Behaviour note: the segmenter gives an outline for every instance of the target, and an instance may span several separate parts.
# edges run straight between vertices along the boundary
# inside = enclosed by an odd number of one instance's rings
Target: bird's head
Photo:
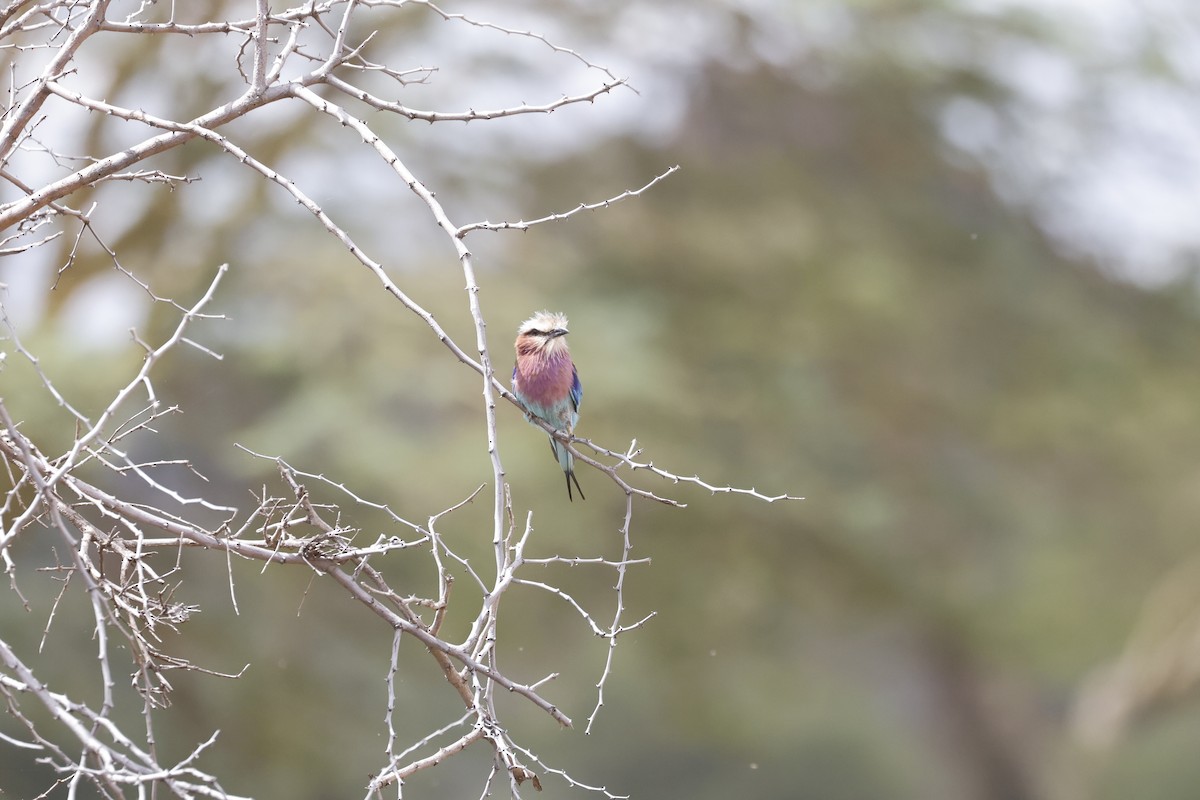
[[[523,354],[539,353],[545,356],[567,348],[565,337],[568,333],[568,321],[566,316],[558,312],[541,311],[536,313],[519,326],[516,347],[518,353]]]

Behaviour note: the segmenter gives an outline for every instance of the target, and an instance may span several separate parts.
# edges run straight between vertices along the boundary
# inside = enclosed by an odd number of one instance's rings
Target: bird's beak
[[[555,338],[567,335],[570,332],[564,328],[558,328],[560,329],[555,329],[549,332],[549,338]]]

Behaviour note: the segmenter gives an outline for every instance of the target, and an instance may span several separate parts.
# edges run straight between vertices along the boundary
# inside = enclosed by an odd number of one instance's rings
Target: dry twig
[[[0,509],[0,557],[12,591],[29,608],[19,585],[35,578],[16,547],[23,539],[49,534],[67,554],[50,574],[62,583],[57,598],[82,590],[91,611],[100,702],[90,705],[46,687],[13,642],[0,637],[0,693],[25,737],[0,736],[0,746],[35,751],[74,792],[85,781],[104,797],[152,796],[161,790],[183,798],[234,797],[198,763],[217,739],[215,732],[175,765],[160,761],[153,722],[170,703],[172,669],[223,674],[168,652],[163,633],[181,629],[198,609],[178,598],[184,549],[204,550],[226,561],[232,606],[237,609],[233,559],[311,570],[333,582],[392,631],[391,661],[386,665],[385,760],[365,790],[370,798],[479,744],[490,747],[494,764],[482,782],[485,796],[504,774],[514,796],[551,774],[572,787],[616,799],[606,788],[584,784],[522,746],[495,706],[496,690],[512,693],[564,728],[573,721],[546,693],[554,673],[528,681],[499,667],[501,599],[514,585],[535,588],[570,606],[607,648],[586,730],[598,719],[620,636],[651,621],[653,612],[627,622],[624,587],[630,568],[649,564],[634,555],[634,510],[640,499],[681,507],[677,499],[629,481],[638,470],[671,483],[690,482],[716,493],[739,493],[770,502],[791,497],[705,483],[640,461],[636,441],[624,453],[560,434],[581,462],[606,475],[624,496],[619,557],[527,554],[536,543],[532,511],[518,526],[497,437],[497,398],[521,405],[495,376],[483,298],[467,236],[475,231],[522,230],[636,197],[679,169],[673,166],[640,188],[530,221],[459,223],[395,148],[346,105],[352,101],[393,117],[428,122],[487,120],[592,103],[627,83],[579,53],[539,34],[445,11],[428,0],[307,0],[282,11],[255,0],[253,17],[206,21],[188,4],[141,2],[121,19],[112,18],[112,0],[44,0],[0,5],[0,48],[9,56],[10,90],[0,124],[0,178],[14,190],[0,207],[0,253],[10,267],[61,239],[72,243],[57,273],[68,274],[85,244],[93,244],[149,297],[179,313],[175,329],[158,343],[132,332],[142,361],[98,412],[86,413],[80,399],[68,397],[20,337],[1,291],[0,310],[12,350],[38,375],[43,395],[77,431],[69,447],[56,454],[22,426],[11,397],[0,397],[0,457],[7,483]],[[185,493],[160,476],[170,466],[202,478],[187,456],[140,460],[126,443],[134,433],[151,437],[179,409],[162,405],[155,386],[161,363],[184,345],[220,360],[205,342],[209,323],[223,319],[217,294],[228,266],[217,267],[205,292],[188,304],[161,295],[107,244],[87,210],[69,205],[77,192],[110,180],[185,190],[198,176],[170,174],[145,163],[151,157],[198,141],[217,147],[224,158],[276,186],[305,209],[407,311],[420,318],[452,357],[477,373],[483,435],[479,444],[491,467],[491,568],[471,564],[438,530],[443,518],[484,494],[485,487],[464,490],[462,501],[417,523],[326,475],[297,469],[282,458],[246,451],[277,466],[278,486],[255,492],[252,507],[240,510],[200,494]],[[278,103],[300,104],[339,123],[425,205],[461,268],[475,341],[460,346],[304,188],[222,132],[226,126]],[[565,56],[598,79],[592,90],[542,102],[482,110],[416,110],[358,84],[365,76],[381,76],[398,88],[428,79],[436,68],[388,64],[372,49],[372,35],[352,40],[362,13],[398,13],[416,5],[448,22],[546,45],[549,57]],[[181,120],[115,102],[80,80],[74,65],[83,49],[124,47],[147,37],[177,37],[178,47],[231,38],[239,42],[234,71],[244,82],[233,95],[204,112]],[[463,707],[456,719],[427,731],[397,730],[395,677],[405,637],[418,641]],[[43,143],[39,129],[47,115],[64,108],[146,128],[145,138],[109,152],[71,158]],[[615,603],[607,624],[572,590],[531,575],[552,563],[613,572]],[[141,699],[144,730],[138,735],[119,727],[117,673],[127,665]],[[365,541],[339,503],[386,514],[393,529]],[[433,576],[433,596],[418,596],[397,582],[399,560],[416,560]],[[442,625],[451,603],[475,610],[464,640],[450,640]],[[43,642],[58,615],[58,599],[48,613]],[[313,491],[338,496],[337,503],[315,501]],[[26,709],[38,704],[54,723]],[[454,591],[456,574],[470,585]]]

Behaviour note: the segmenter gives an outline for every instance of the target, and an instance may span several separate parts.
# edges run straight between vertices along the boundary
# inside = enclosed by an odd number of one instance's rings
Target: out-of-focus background
[[[1200,547],[1200,305],[1195,273],[1200,245],[1200,7],[1187,0],[689,0],[677,2],[479,4],[462,9],[509,27],[534,29],[630,80],[633,87],[546,115],[463,125],[372,120],[458,221],[531,219],[619,195],[677,163],[682,170],[644,195],[566,221],[471,237],[494,357],[507,366],[512,330],[543,306],[571,316],[571,347],[587,390],[579,434],[621,450],[635,437],[655,464],[714,483],[805,495],[806,501],[770,504],[644,481],[689,507],[639,506],[633,555],[653,558],[626,579],[631,616],[659,615],[622,641],[593,734],[560,731],[518,704],[511,710],[538,751],[577,778],[635,798],[870,800],[1194,800],[1200,785]],[[322,472],[419,521],[490,479],[476,379],[291,199],[213,148],[196,142],[156,163],[202,180],[173,189],[111,184],[97,192],[97,226],[122,263],[165,297],[196,298],[221,262],[231,266],[212,309],[229,317],[192,332],[225,360],[185,353],[164,364],[156,388],[185,411],[147,445],[188,458],[238,504],[272,475],[272,466],[232,447],[232,441]],[[178,642],[196,662],[243,678],[180,675],[158,738],[191,743],[223,730],[204,762],[233,792],[314,800],[357,793],[383,752],[382,701],[390,638],[309,575],[238,572],[240,616],[233,615],[224,564],[197,563],[178,594],[202,607]],[[229,137],[305,185],[461,343],[473,341],[458,261],[418,200],[342,128],[294,107],[238,123]],[[58,277],[72,241],[0,262],[14,324],[71,401],[93,412],[141,355],[127,329],[162,332],[177,321],[92,246]],[[416,8],[373,42],[393,65],[438,67],[401,102],[447,110],[532,103],[596,87],[598,74],[535,40],[459,25]],[[591,540],[614,556],[624,499],[599,473],[579,471],[587,502],[568,503],[543,438],[505,404],[499,434],[518,509],[535,509],[541,553]],[[523,617],[519,598],[504,620],[525,637],[505,662],[534,676],[545,663],[564,675],[549,694],[578,720],[591,710],[605,650],[570,614]],[[207,108],[239,79],[223,61],[179,96],[160,97],[153,69],[195,69],[148,50],[84,54],[127,105]],[[27,432],[66,443],[72,433],[29,369],[10,352],[0,388]],[[417,777],[405,797],[475,797],[489,764],[484,750]],[[400,675],[400,714],[421,731],[449,706],[417,675]],[[74,645],[65,621],[49,640],[63,683],[94,654],[85,617]],[[30,612],[6,593],[0,625],[37,640],[54,595],[33,594]],[[9,750],[0,783],[14,798],[46,777]],[[487,503],[457,513],[452,535],[465,539],[489,528]],[[607,575],[580,593],[604,608]],[[545,797],[586,795],[548,779]]]

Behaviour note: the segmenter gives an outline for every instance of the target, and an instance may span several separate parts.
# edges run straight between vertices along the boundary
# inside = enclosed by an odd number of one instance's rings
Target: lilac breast
[[[541,406],[547,410],[554,406],[567,401],[572,383],[572,363],[568,353],[562,352],[544,358],[532,357],[523,357],[518,360],[517,369],[518,390],[527,403]]]

